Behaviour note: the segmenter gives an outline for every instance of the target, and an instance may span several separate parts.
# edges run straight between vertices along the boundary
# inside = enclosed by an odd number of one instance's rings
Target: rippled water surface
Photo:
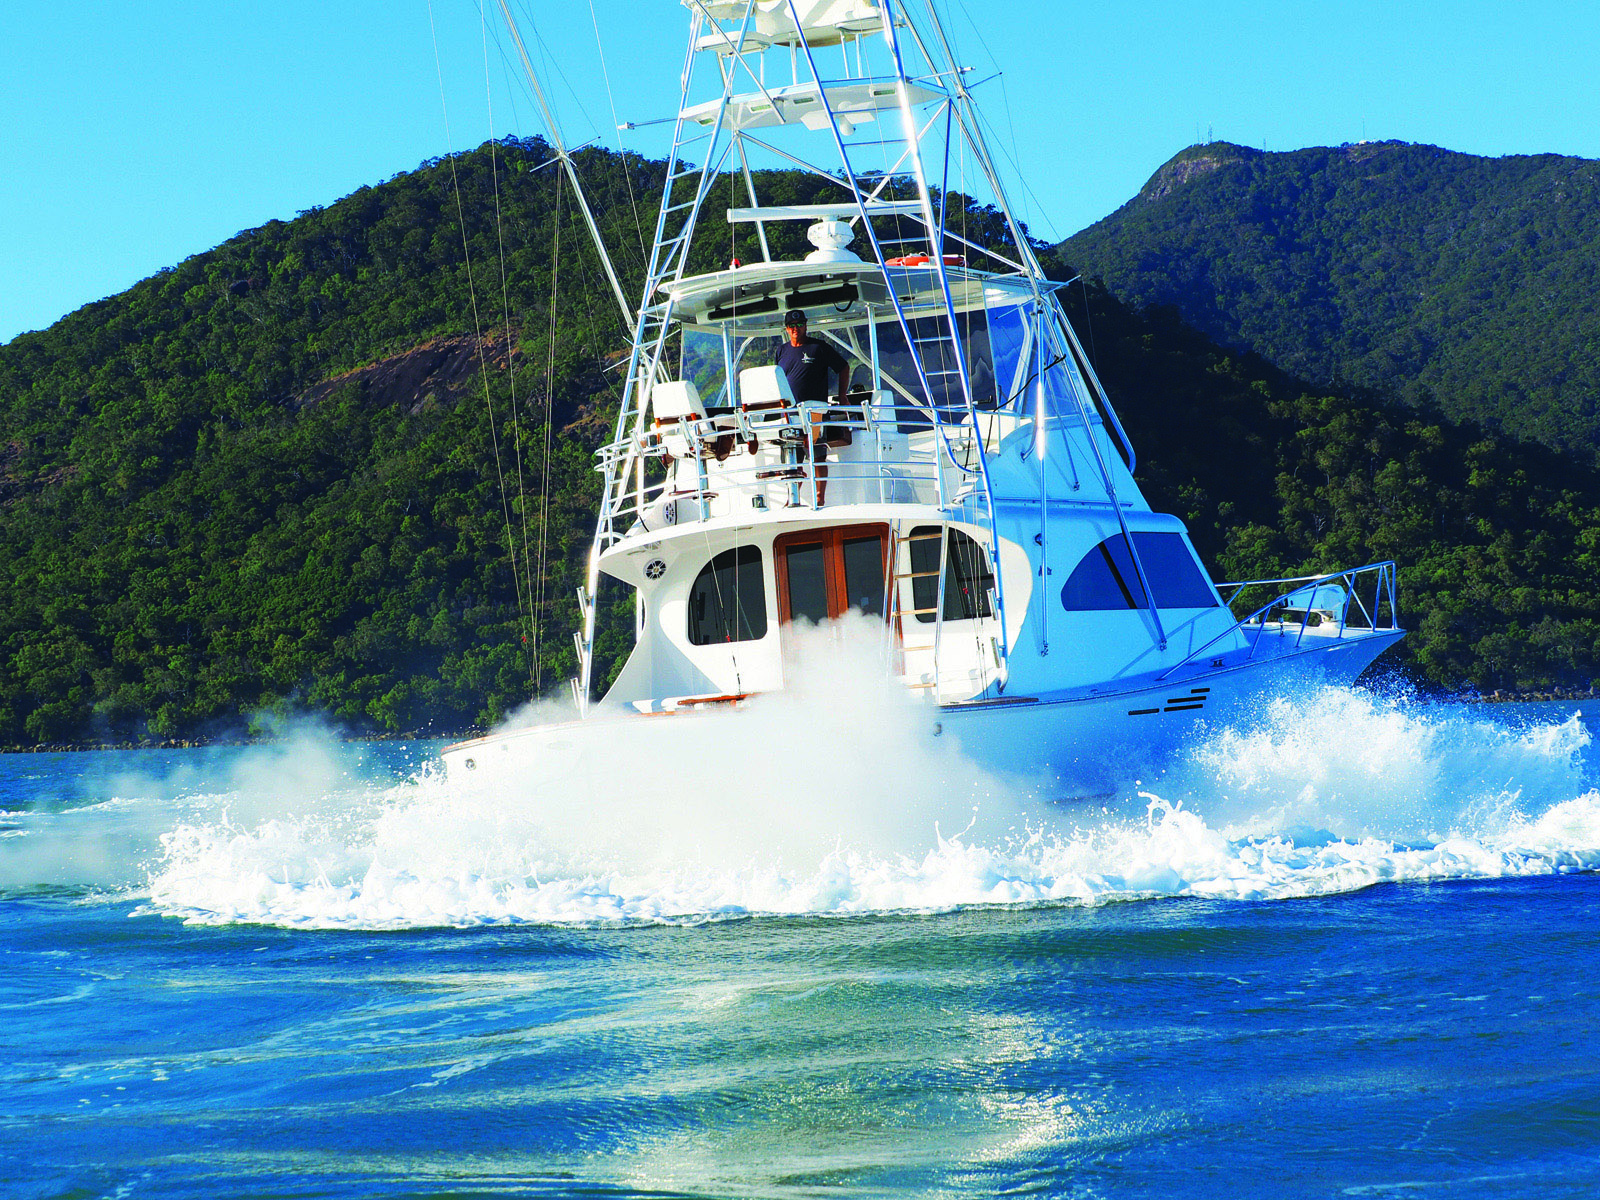
[[[1600,1195],[1600,809],[1583,706],[1449,707],[1329,693],[1275,706],[1249,729],[1207,731],[1179,764],[1102,805],[1068,808],[934,753],[906,768],[916,793],[890,796],[871,756],[802,787],[683,764],[626,787],[645,764],[497,795],[451,788],[426,769],[435,746],[345,746],[311,731],[264,749],[0,757],[0,1195],[17,1196],[933,1195],[1522,1197]]]

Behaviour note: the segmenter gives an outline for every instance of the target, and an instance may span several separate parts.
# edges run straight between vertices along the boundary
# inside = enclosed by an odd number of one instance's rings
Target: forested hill
[[[326,713],[355,728],[449,731],[496,719],[535,689],[572,671],[570,594],[591,526],[593,445],[613,402],[600,366],[627,339],[574,210],[541,142],[504,143],[407,173],[287,222],[273,221],[0,349],[0,648],[0,743],[203,736],[232,729],[256,714],[302,708]],[[593,199],[625,268],[639,269],[633,199],[659,189],[660,165],[593,153],[583,158]],[[537,629],[525,578],[546,515],[550,575]],[[542,477],[547,417],[553,430],[550,478]],[[551,277],[558,228],[562,279]]]
[[[1225,143],[1191,147],[1160,168],[1137,196],[1115,213],[1061,245],[1063,257],[1132,306],[1173,305],[1184,320],[1227,346],[1254,350],[1279,367],[1321,385],[1375,388],[1459,420],[1478,420],[1600,462],[1600,161],[1551,155],[1482,158],[1424,145],[1383,142],[1271,154]]]
[[[496,720],[537,690],[563,686],[574,665],[570,639],[596,493],[591,450],[609,427],[625,333],[563,184],[539,142],[503,143],[423,167],[287,222],[271,222],[0,349],[0,746],[184,738],[235,732],[272,712],[315,710],[356,731],[452,733]],[[1162,312],[1139,315],[1096,288],[1072,288],[1075,316],[1140,450],[1141,480],[1154,504],[1185,517],[1210,565],[1232,578],[1399,558],[1410,669],[1438,685],[1521,688],[1588,683],[1600,666],[1600,475],[1533,445],[1304,385],[1252,358],[1224,351]],[[631,289],[641,273],[640,227],[651,227],[662,164],[585,151],[579,169]],[[830,185],[812,176],[775,177],[775,202],[811,203]],[[631,626],[631,603],[624,596],[601,657],[614,663]],[[704,248],[703,270],[754,250],[741,243]],[[952,200],[976,241],[995,216]],[[804,230],[794,228],[779,255],[799,256]]]

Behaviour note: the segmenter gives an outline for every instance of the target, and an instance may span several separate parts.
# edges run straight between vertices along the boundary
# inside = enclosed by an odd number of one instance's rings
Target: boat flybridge
[[[540,753],[586,726],[661,728],[658,718],[741,706],[791,680],[802,629],[829,623],[923,703],[928,726],[992,767],[1044,776],[1066,795],[1096,792],[1121,760],[1176,746],[1202,721],[1231,720],[1262,695],[1324,681],[1349,682],[1399,637],[1392,562],[1299,579],[1213,584],[1178,518],[1152,511],[1135,481],[1136,453],[1011,209],[981,132],[970,87],[932,8],[892,0],[684,0],[690,27],[682,90],[643,298],[626,312],[635,327],[616,435],[597,452],[604,485],[583,606],[577,722],[497,733],[446,749],[449,773],[488,778],[538,769]],[[636,591],[635,647],[601,700],[591,701],[599,582],[604,574]],[[807,333],[846,361],[843,394],[830,375],[826,399],[799,395],[775,357],[793,310],[808,316]],[[759,164],[808,171],[824,195],[815,203],[774,202],[760,187],[779,176]],[[729,247],[738,231],[761,252],[749,262],[709,259],[695,244]],[[974,211],[988,220],[980,237],[965,222]]]

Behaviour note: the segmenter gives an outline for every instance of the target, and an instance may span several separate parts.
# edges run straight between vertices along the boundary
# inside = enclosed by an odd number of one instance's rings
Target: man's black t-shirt
[[[783,369],[797,402],[828,403],[835,395],[832,386],[833,378],[847,370],[846,360],[834,347],[808,335],[798,347],[786,343],[779,348],[774,362]]]

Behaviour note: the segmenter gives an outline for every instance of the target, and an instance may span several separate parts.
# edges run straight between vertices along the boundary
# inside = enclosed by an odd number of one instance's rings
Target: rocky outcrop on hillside
[[[295,408],[311,407],[341,389],[355,384],[369,403],[382,407],[398,407],[415,416],[434,404],[452,405],[471,393],[483,394],[485,373],[498,378],[521,364],[522,354],[503,333],[479,337],[469,334],[435,337],[409,349],[326,379],[294,397]]]

